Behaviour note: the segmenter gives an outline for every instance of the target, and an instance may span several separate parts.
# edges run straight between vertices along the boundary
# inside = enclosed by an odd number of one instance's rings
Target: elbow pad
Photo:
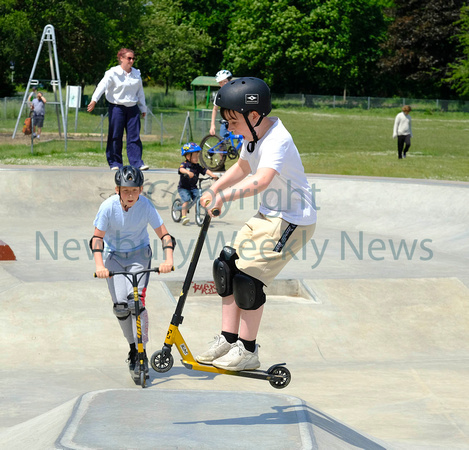
[[[89,246],[92,252],[92,253],[99,252],[103,253],[103,248],[98,249],[94,249],[92,245],[93,243],[93,239],[99,239],[103,240],[103,237],[97,236],[98,235],[93,235],[89,242]]]
[[[162,249],[164,250],[168,248],[171,248],[174,252],[174,250],[176,246],[176,240],[173,236],[168,233],[164,235],[163,235],[161,239],[162,241]],[[170,236],[171,240],[171,245],[169,245],[169,244],[165,246],[163,242],[163,238],[167,236]]]

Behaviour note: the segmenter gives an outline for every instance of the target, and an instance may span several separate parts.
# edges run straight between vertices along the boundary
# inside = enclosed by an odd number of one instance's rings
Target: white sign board
[[[81,86],[68,86],[69,92],[69,99],[68,106],[71,108],[80,108],[81,104]]]

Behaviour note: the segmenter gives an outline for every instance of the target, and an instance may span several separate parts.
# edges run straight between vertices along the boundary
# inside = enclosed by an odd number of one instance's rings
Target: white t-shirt
[[[109,103],[131,107],[138,104],[140,111],[145,114],[147,110],[140,71],[132,67],[130,74],[123,70],[121,66],[115,66],[108,70],[98,85],[92,96],[92,101],[98,101],[104,92]]]
[[[105,231],[104,242],[106,251],[128,252],[140,249],[149,245],[150,241],[147,229],[149,224],[153,229],[159,228],[163,224],[163,220],[151,202],[145,197],[140,195],[138,200],[128,211],[124,211],[121,205],[119,195],[116,194],[111,196],[102,203],[99,209],[94,222],[94,226],[100,230]]]
[[[253,175],[259,168],[273,168],[277,173],[267,188],[260,194],[261,198],[260,212],[268,216],[280,217],[290,223],[298,225],[309,225],[316,222],[316,213],[312,190],[308,184],[301,158],[290,134],[286,129],[280,119],[276,117],[269,117],[275,122],[268,131],[257,143],[252,154],[247,151],[247,140],[243,141],[240,157],[249,163]]]

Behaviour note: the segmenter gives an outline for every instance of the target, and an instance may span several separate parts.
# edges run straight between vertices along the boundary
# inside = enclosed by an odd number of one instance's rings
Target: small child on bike
[[[219,178],[210,170],[203,167],[199,164],[199,156],[201,149],[199,145],[195,143],[189,142],[184,145],[181,149],[181,155],[185,157],[185,161],[181,163],[178,172],[180,176],[178,187],[178,192],[181,198],[182,203],[182,224],[185,225],[189,224],[188,211],[188,205],[192,200],[196,200],[199,196],[199,191],[197,187],[197,183],[200,175],[208,175],[215,180]]]
[[[232,246],[225,246],[213,265],[213,275],[217,292],[221,296],[222,306],[221,332],[209,349],[196,357],[197,361],[230,371],[254,370],[260,367],[256,340],[266,300],[264,287],[270,285],[283,268],[304,245],[309,242],[315,230],[316,216],[312,191],[305,174],[300,155],[291,136],[279,118],[268,116],[272,109],[270,89],[263,80],[251,76],[229,81],[218,91],[216,99],[222,117],[229,122],[229,131],[245,136],[239,159],[200,199],[211,216],[216,208],[220,213],[225,202],[260,195],[261,199],[259,211],[239,230]]]
[[[105,200],[101,205],[94,221],[94,234],[90,241],[90,245],[96,265],[96,277],[106,278],[113,303],[113,311],[130,346],[128,357],[129,369],[134,371],[138,357],[135,302],[131,283],[123,274],[109,278],[109,271],[125,271],[136,272],[143,269],[149,269],[152,262],[152,253],[147,227],[151,226],[161,240],[165,259],[159,266],[159,273],[169,273],[173,267],[173,253],[176,241],[168,232],[159,214],[151,202],[144,196],[140,195],[143,189],[144,177],[140,169],[128,165],[119,168],[115,175],[116,194]],[[144,348],[148,340],[148,314],[145,308],[145,296],[150,274],[145,274],[140,280],[138,290],[141,325]],[[148,361],[145,353],[144,362],[147,371]]]

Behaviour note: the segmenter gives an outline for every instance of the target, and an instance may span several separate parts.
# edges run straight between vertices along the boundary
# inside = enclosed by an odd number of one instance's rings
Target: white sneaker
[[[242,342],[238,340],[236,343],[232,344],[230,351],[212,362],[213,366],[219,368],[233,371],[254,370],[260,367],[260,362],[258,356],[258,345],[257,345],[254,353],[247,351]]]
[[[142,165],[139,169],[142,171],[148,170],[149,168],[149,166],[148,166],[144,164],[145,165]]]
[[[213,339],[215,339],[209,350],[196,357],[196,360],[201,363],[206,363],[210,364],[214,360],[228,353],[234,344],[229,344],[226,339],[223,335],[218,335]]]
[[[118,166],[114,166],[109,169],[115,171],[119,170],[119,167]]]
[[[187,225],[189,223],[190,219],[186,216],[185,216],[183,217],[182,218],[182,225]]]

